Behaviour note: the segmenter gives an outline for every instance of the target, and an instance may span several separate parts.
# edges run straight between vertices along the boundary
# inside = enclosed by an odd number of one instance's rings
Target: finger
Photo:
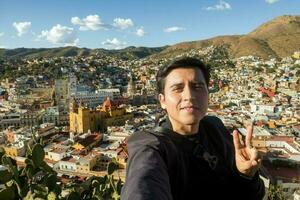
[[[243,156],[247,161],[251,160],[251,154],[248,150],[247,152],[247,149],[243,149],[240,151]]]
[[[257,159],[259,160],[253,161],[251,162],[252,168],[252,173],[253,175],[258,171],[261,166],[261,161],[262,163],[261,159]]]
[[[262,159],[259,159],[257,160],[258,164],[258,168],[260,168],[262,164]]]
[[[261,160],[258,155],[258,150],[257,152],[256,148],[251,148],[249,154],[250,152],[250,161],[252,165],[253,167],[254,165],[254,167],[258,165]]]
[[[255,167],[258,169],[260,169],[262,165],[262,159],[258,159],[257,161],[258,165]]]
[[[256,167],[258,164],[259,163],[255,160],[254,160],[252,161],[251,162],[251,167]]]
[[[241,146],[239,135],[239,134],[237,130],[234,130],[233,133],[233,139],[235,150],[240,150]]]
[[[241,151],[237,151],[239,152],[238,155],[237,155],[240,160],[244,162],[249,162],[250,160],[249,155],[248,157],[247,153],[242,150],[239,150]]]
[[[252,148],[252,140],[253,130],[253,126],[251,125],[247,127],[246,142],[246,147]]]

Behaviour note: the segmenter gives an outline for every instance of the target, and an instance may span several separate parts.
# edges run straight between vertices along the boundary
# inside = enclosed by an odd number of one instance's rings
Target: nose
[[[182,94],[182,99],[185,101],[190,101],[194,99],[195,99],[195,92],[191,87],[187,86],[184,88],[184,90]]]

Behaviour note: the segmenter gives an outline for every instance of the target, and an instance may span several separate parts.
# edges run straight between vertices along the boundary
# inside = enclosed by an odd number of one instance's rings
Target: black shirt
[[[153,130],[134,133],[128,140],[128,146],[129,156],[127,166],[126,180],[121,195],[121,200],[166,200],[172,199],[176,200],[195,199],[245,199],[258,200],[263,198],[264,194],[264,184],[257,173],[251,180],[240,176],[235,164],[234,149],[232,141],[232,137],[219,118],[206,116],[201,120],[198,133],[190,136],[184,136],[172,131],[172,126],[168,119]]]

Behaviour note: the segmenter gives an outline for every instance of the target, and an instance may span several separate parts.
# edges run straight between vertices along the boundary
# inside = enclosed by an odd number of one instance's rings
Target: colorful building
[[[133,114],[127,113],[125,107],[121,107],[116,104],[108,97],[103,103],[102,106],[99,106],[95,109],[90,109],[86,107],[83,103],[77,103],[74,98],[70,101],[70,131],[77,133],[86,133],[89,131],[93,132],[98,131],[105,131],[108,126],[117,126],[124,125],[126,120],[133,118]]]

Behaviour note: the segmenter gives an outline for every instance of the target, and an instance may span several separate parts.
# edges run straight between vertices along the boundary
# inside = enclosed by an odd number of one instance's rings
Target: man
[[[199,60],[194,58],[182,58],[174,61],[160,70],[157,75],[157,83],[158,97],[161,107],[167,111],[167,117],[152,130],[134,133],[129,139],[128,143],[129,159],[128,157],[126,180],[121,195],[121,200],[139,200],[200,199],[249,199],[258,200],[264,197],[264,185],[258,173],[261,160],[256,149],[251,146],[252,128],[248,127],[244,146],[240,143],[239,134],[236,130],[231,135],[217,117],[206,116],[208,105],[208,98],[209,68]]]

